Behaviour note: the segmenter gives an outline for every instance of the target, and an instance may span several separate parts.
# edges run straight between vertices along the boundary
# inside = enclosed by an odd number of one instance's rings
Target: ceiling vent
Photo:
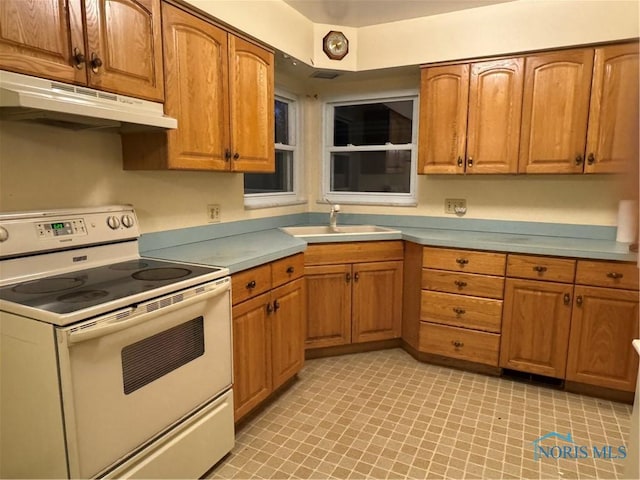
[[[319,70],[315,70],[310,76],[311,78],[328,79],[334,79],[339,76],[340,76],[340,73],[333,71]]]

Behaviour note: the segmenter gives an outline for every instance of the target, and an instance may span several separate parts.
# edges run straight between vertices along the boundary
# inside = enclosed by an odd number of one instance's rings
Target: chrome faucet
[[[340,211],[340,205],[336,204],[335,205],[331,205],[329,224],[330,229],[335,230],[337,227],[337,218],[338,214]]]

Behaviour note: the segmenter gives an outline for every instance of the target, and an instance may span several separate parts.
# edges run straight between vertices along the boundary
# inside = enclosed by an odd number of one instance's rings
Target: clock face
[[[331,31],[323,38],[323,50],[328,57],[335,60],[341,60],[348,52],[348,41],[346,37],[342,32],[335,31]]]

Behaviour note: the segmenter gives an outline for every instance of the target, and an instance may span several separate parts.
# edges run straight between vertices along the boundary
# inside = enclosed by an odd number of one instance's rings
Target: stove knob
[[[9,238],[9,234],[5,227],[0,227],[0,243],[5,241]]]
[[[109,216],[107,219],[107,224],[110,228],[114,230],[120,227],[120,220],[115,216]]]
[[[132,216],[130,215],[123,215],[121,218],[122,225],[127,228],[131,228],[134,224],[134,220]]]

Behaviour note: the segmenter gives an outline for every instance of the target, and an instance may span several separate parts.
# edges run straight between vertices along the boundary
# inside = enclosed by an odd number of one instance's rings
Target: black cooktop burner
[[[148,293],[148,298],[153,298],[156,289],[218,271],[218,267],[209,267],[149,259],[139,259],[57,275],[3,287],[0,288],[0,299],[59,314],[66,314],[116,300],[143,293]],[[197,280],[186,285],[198,284]]]

